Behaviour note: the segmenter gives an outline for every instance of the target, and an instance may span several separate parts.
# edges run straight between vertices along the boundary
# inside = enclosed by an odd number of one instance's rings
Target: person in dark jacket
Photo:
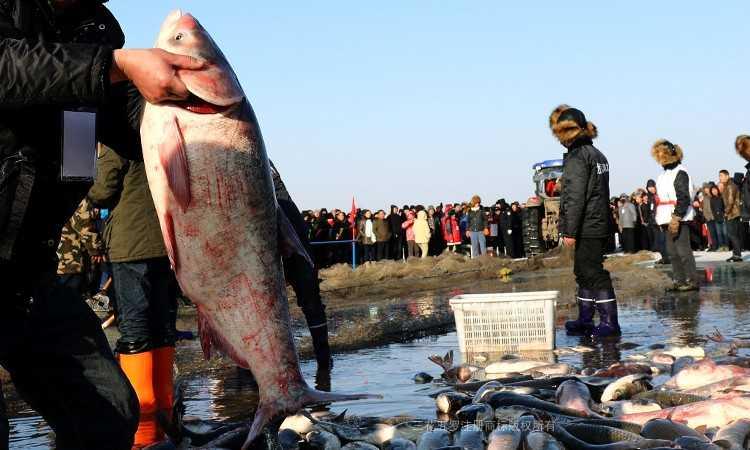
[[[715,184],[711,184],[710,191],[710,203],[714,219],[717,236],[717,241],[718,249],[722,250],[726,248],[728,240],[727,238],[725,218],[725,208],[723,199],[719,187]]]
[[[399,209],[396,205],[391,205],[391,211],[387,218],[390,228],[391,233],[390,246],[390,254],[393,259],[397,261],[403,259],[404,233],[402,229],[402,226],[404,219]]]
[[[735,141],[735,148],[738,155],[744,159],[747,163],[744,167],[747,169],[740,186],[740,192],[742,203],[741,217],[742,217],[745,238],[744,247],[746,250],[750,245],[750,227],[748,227],[748,223],[750,223],[750,136],[746,135],[739,135]]]
[[[652,146],[651,153],[653,157],[664,170],[657,180],[657,190],[659,194],[659,199],[656,218],[658,223],[667,234],[666,247],[671,259],[673,270],[674,285],[669,289],[681,292],[699,290],[698,279],[693,252],[691,248],[689,222],[695,218],[695,212],[692,205],[693,193],[691,180],[686,168],[682,165],[683,153],[681,147],[666,140],[659,140]]]
[[[580,110],[562,104],[551,113],[549,120],[550,128],[561,144],[567,148],[564,158],[559,224],[559,229],[564,245],[575,247],[574,270],[578,287],[577,301],[579,310],[578,320],[566,322],[566,330],[572,334],[592,334],[600,337],[620,334],[620,327],[618,322],[616,298],[610,275],[603,267],[604,254],[608,239],[610,210],[609,201],[609,165],[605,156],[591,142],[597,135],[597,130],[593,123],[589,122]],[[600,314],[600,324],[593,326],[594,309]]]
[[[742,249],[741,226],[741,201],[738,186],[730,176],[728,170],[720,170],[719,175],[722,195],[725,211],[724,213],[728,239],[732,251],[732,255],[726,262],[743,262],[741,254]]]
[[[524,256],[522,229],[522,213],[520,205],[518,202],[513,202],[510,207],[510,226],[509,233],[507,234],[511,247],[511,256],[514,258],[520,258]]]
[[[97,133],[89,129],[90,138],[111,144],[138,141],[138,110],[143,98],[153,103],[185,99],[190,95],[176,71],[202,69],[204,63],[187,56],[174,55],[159,49],[123,50],[124,36],[114,16],[97,0],[4,0],[0,2],[0,114],[0,254],[0,273],[4,274],[0,289],[0,363],[10,373],[16,388],[25,401],[42,414],[55,433],[57,449],[130,449],[138,420],[138,398],[116,362],[96,316],[73,290],[55,284],[56,250],[63,224],[70,218],[91,184],[86,182],[63,183],[60,179],[63,111],[97,107]],[[0,436],[5,445],[8,436]],[[131,80],[130,86],[119,84]]]
[[[471,257],[474,258],[484,255],[486,252],[486,237],[484,233],[487,223],[487,218],[481,204],[481,198],[477,195],[473,195],[470,206],[467,212],[467,235],[471,241]]]
[[[382,209],[376,212],[373,222],[373,226],[376,239],[375,249],[376,253],[375,260],[380,261],[385,259],[389,259],[389,251],[391,234],[390,225],[385,218],[385,213]]]
[[[645,192],[639,190],[635,195],[640,228],[639,227],[640,234],[638,243],[639,243],[639,250],[650,250],[652,247],[651,237],[649,232],[650,226],[650,216],[651,216],[648,203],[648,197]]]
[[[336,215],[332,229],[333,235],[335,241],[346,241],[352,239],[352,229],[345,213],[340,210]],[[352,259],[352,251],[350,246],[341,244],[335,246],[334,253],[335,254],[334,261],[336,264],[345,263],[351,263]]]
[[[713,212],[711,208],[711,185],[708,183],[704,183],[702,187],[701,198],[701,208],[708,232],[709,242],[707,251],[711,252],[718,250],[718,236]]]
[[[326,311],[320,293],[320,281],[317,268],[309,265],[307,259],[295,252],[292,256],[283,258],[283,263],[285,278],[294,290],[298,305],[301,309],[305,318],[311,337],[314,352],[319,370],[325,372],[334,367],[329,344]],[[291,223],[309,255],[313,254],[310,243],[306,237],[307,231],[304,219],[275,166],[271,161],[271,169],[275,192],[279,206]],[[350,230],[348,235],[350,238],[352,230]]]

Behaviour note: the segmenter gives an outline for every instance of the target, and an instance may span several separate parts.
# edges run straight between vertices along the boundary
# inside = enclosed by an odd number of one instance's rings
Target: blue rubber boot
[[[572,335],[590,335],[594,328],[593,318],[595,310],[595,297],[592,291],[585,289],[579,289],[577,299],[578,308],[579,312],[578,319],[573,321],[567,321],[565,324],[567,334]]]
[[[596,337],[619,336],[621,331],[618,321],[617,302],[615,296],[614,291],[603,291],[598,293],[595,306],[600,318],[599,326],[594,327],[592,335]]]

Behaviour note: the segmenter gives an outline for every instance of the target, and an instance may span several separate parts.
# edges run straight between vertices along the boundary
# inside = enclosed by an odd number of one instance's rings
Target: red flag
[[[354,196],[353,195],[351,209],[348,219],[352,230],[352,239],[356,239],[357,234],[356,223],[356,214],[357,212],[355,200]]]

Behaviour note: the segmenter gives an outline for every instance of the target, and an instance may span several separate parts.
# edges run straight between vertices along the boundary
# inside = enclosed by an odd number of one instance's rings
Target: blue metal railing
[[[352,270],[356,269],[357,264],[356,253],[356,248],[357,240],[340,240],[336,241],[316,241],[310,242],[310,244],[316,246],[329,245],[350,244],[352,248]]]

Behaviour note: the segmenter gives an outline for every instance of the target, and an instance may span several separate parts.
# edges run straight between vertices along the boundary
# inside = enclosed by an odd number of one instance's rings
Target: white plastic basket
[[[555,349],[555,319],[556,305],[559,294],[558,290],[533,292],[462,295],[450,299],[449,303],[454,314],[461,353],[474,352],[504,352],[547,351]]]

